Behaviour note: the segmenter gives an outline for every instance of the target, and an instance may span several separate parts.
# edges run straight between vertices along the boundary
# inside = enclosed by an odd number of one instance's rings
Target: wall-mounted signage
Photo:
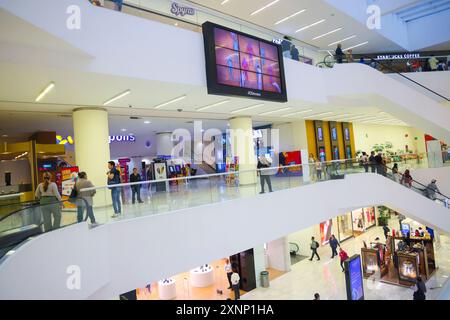
[[[345,272],[347,295],[347,300],[364,300],[363,277],[361,267],[361,259],[360,255],[355,255],[345,261]]]
[[[194,16],[195,14],[195,9],[190,7],[186,7],[179,4],[175,2],[173,2],[171,6],[171,13],[177,16],[182,16],[189,15]]]
[[[377,56],[377,60],[397,60],[412,59],[416,59],[421,58],[421,57],[420,53],[406,53],[404,54],[395,54],[379,55]]]
[[[133,135],[116,135],[112,136],[109,136],[109,143],[116,142],[123,143],[130,142],[134,142],[136,141],[136,137]]]

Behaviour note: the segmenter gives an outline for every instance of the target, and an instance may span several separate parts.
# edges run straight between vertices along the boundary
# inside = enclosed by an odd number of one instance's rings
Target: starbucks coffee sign
[[[421,57],[420,53],[406,53],[404,54],[397,54],[379,55],[377,56],[377,60],[399,60],[412,59],[416,59],[421,58]]]

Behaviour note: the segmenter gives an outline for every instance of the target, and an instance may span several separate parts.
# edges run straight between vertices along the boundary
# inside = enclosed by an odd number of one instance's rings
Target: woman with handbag
[[[87,214],[93,227],[97,226],[97,225],[93,211],[93,197],[96,192],[95,190],[85,191],[81,191],[81,190],[94,187],[91,181],[87,179],[87,176],[86,172],[80,172],[78,175],[78,179],[74,187],[76,193],[77,215],[77,219],[78,223],[82,222],[83,220],[84,209],[86,208]]]
[[[43,182],[39,184],[36,190],[35,194],[36,198],[40,201],[40,207],[43,218],[44,226],[44,232],[51,231],[60,227],[61,219],[61,197],[58,190],[57,183],[51,182],[52,176],[50,172],[45,172],[43,175]],[[53,217],[53,223],[52,220],[52,215]]]

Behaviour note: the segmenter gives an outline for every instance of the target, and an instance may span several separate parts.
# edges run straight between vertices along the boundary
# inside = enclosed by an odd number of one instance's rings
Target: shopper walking
[[[114,211],[114,215],[112,215],[112,218],[116,218],[117,216],[121,214],[121,202],[120,195],[121,191],[120,187],[110,187],[111,191],[112,202]],[[107,173],[108,180],[107,183],[109,185],[115,185],[120,184],[121,180],[119,171],[116,169],[114,161],[109,161],[108,164],[109,171]]]
[[[372,151],[370,156],[369,159],[369,163],[371,168],[371,172],[374,173],[375,173],[376,169],[375,154],[375,153],[376,152]]]
[[[338,64],[342,64],[343,62],[344,52],[342,50],[342,45],[340,44],[338,44],[335,52],[336,60]]]
[[[228,258],[225,260],[225,264],[224,269],[226,273],[229,285],[228,289],[232,289],[232,286],[231,277],[233,273],[232,266],[230,261]]]
[[[383,232],[386,239],[387,239],[388,235],[390,231],[389,227],[386,225],[384,225],[383,228]]]
[[[369,161],[368,156],[366,152],[362,152],[361,160],[362,166],[364,167],[366,174],[369,170]]]
[[[344,263],[349,257],[347,253],[341,248],[340,247],[339,253],[340,261],[340,265],[343,273],[345,271],[344,264]]]
[[[427,185],[425,192],[427,197],[432,200],[436,200],[436,192],[440,193],[439,189],[436,184],[436,179],[433,179],[429,185],[428,183],[428,187]]]
[[[96,193],[96,190],[82,191],[84,189],[89,188],[93,188],[94,186],[90,180],[88,180],[86,172],[80,172],[78,175],[78,179],[74,187],[77,192],[77,198],[76,202],[77,206],[77,219],[78,223],[82,222],[83,220],[84,209],[86,208],[87,216],[88,216],[93,227],[97,226],[96,220],[93,211],[93,197]]]
[[[235,300],[239,300],[240,298],[240,277],[236,269],[237,268],[233,268],[231,278],[230,277],[231,282],[235,297]]]
[[[61,198],[56,183],[51,182],[52,176],[48,171],[43,174],[43,182],[39,184],[35,192],[35,196],[40,202],[40,207],[43,219],[44,227],[44,232],[47,232],[56,229],[60,227],[61,219],[61,205],[62,207]],[[53,217],[53,223],[52,220],[52,215]]]
[[[322,179],[322,164],[318,158],[315,163],[315,168],[317,177],[317,181],[323,180]]]
[[[383,165],[383,161],[382,154],[380,151],[374,158],[375,161],[376,171],[378,174],[383,175],[384,170]]]
[[[419,276],[417,277],[416,286],[416,290],[413,295],[413,300],[426,300],[426,296],[425,294],[427,291],[426,286],[421,277]]]
[[[132,195],[132,204],[135,204],[136,199],[136,195],[137,195],[137,199],[139,203],[143,203],[143,200],[142,202],[140,192],[142,184],[141,186],[141,184],[131,185]],[[142,181],[141,175],[138,173],[138,169],[137,168],[133,168],[133,172],[130,176],[130,181],[131,183],[135,182],[139,182]]]
[[[311,258],[308,260],[312,261],[315,254],[316,257],[317,255],[317,261],[321,260],[320,259],[320,256],[318,255],[317,250],[319,246],[319,243],[317,241],[316,242],[314,237],[311,238],[311,243],[310,248],[312,252]]]
[[[402,176],[400,183],[410,188],[412,187],[412,183],[413,179],[410,173],[409,169],[407,169]]]
[[[269,192],[273,192],[271,182],[270,176],[271,174],[270,170],[266,169],[271,167],[271,160],[266,157],[261,155],[262,156],[258,157],[258,162],[257,167],[258,169],[262,169],[264,170],[259,170],[260,178],[261,190],[260,194],[264,194],[265,192],[265,184],[266,182],[269,188]]]
[[[337,247],[339,246],[340,248],[340,245],[338,241],[334,235],[331,235],[329,242],[329,244],[332,250],[332,254],[331,258],[333,259],[336,256],[338,256]]]

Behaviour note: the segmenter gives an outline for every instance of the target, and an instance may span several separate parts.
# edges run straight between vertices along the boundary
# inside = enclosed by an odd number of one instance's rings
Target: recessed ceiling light
[[[320,113],[311,115],[304,117],[304,119],[316,117],[327,115],[333,114],[333,112],[322,112],[324,113]]]
[[[251,17],[252,16],[266,9],[280,1],[281,0],[276,0],[274,1],[273,1],[259,9],[251,13]]]
[[[150,124],[152,122],[150,121],[146,120],[148,121],[144,121],[144,124]]]
[[[130,94],[131,91],[130,90],[126,90],[126,91],[117,95],[103,103],[103,105],[107,105],[117,100],[122,98],[127,95]]]
[[[363,46],[369,43],[368,41],[362,43],[346,48],[342,50],[345,51],[356,48],[362,46]]]
[[[256,105],[251,106],[247,107],[246,107],[232,111],[231,112],[232,114],[241,112],[254,109],[260,107],[264,106],[264,104],[258,104]]]
[[[268,115],[281,112],[293,109],[289,107],[285,107],[287,108],[283,108],[276,110],[265,112],[258,114],[261,116]]]
[[[124,128],[120,130],[123,132],[126,132],[128,130]]]
[[[294,32],[297,33],[301,31],[305,30],[317,25],[326,21],[326,19],[321,19],[323,20],[320,20],[311,24],[301,28]]]
[[[178,23],[174,23],[174,26],[178,26]]]
[[[312,39],[315,40],[316,40],[326,36],[334,33],[339,31],[343,29],[342,27],[338,28],[337,28],[331,31],[318,36]]]
[[[274,25],[277,25],[290,19],[306,11],[306,9],[302,9],[304,10],[301,10],[291,15],[276,22]]]
[[[328,45],[328,46],[332,46],[345,41],[352,39],[356,37],[356,35],[351,35],[353,36],[350,36],[346,38],[342,39],[338,41],[336,41]]]
[[[154,107],[154,109],[158,109],[168,105],[182,100],[188,97],[185,95],[179,97],[164,103],[158,105]]]
[[[306,113],[313,111],[313,109],[309,109],[305,110],[299,111],[296,112],[287,114],[282,116],[283,117],[288,117],[296,115],[298,115]]]
[[[55,87],[55,83],[54,82],[50,82],[43,91],[39,94],[35,100],[35,102],[38,102],[46,95]]]
[[[202,107],[196,109],[196,111],[203,111],[217,106],[222,105],[231,101],[228,99],[220,102],[219,102],[209,105]]]
[[[9,136],[7,134],[3,134],[2,136],[3,138],[7,138]]]

